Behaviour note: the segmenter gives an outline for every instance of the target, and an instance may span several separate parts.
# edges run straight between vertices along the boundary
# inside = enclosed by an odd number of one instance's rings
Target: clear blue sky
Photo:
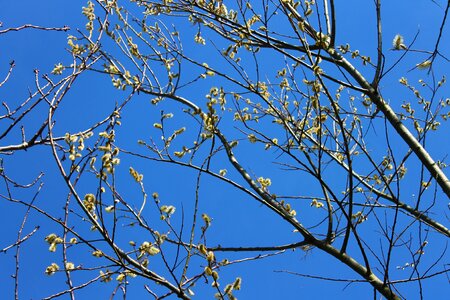
[[[70,64],[71,56],[66,52],[68,34],[77,35],[76,29],[84,27],[85,22],[80,9],[87,3],[78,1],[10,1],[0,0],[0,20],[5,28],[29,24],[51,27],[69,26],[72,32],[48,32],[29,29],[0,35],[0,79],[7,73],[10,61],[14,60],[16,66],[9,82],[0,89],[0,101],[6,101],[11,108],[19,104],[28,94],[28,89],[34,90],[34,69],[39,69],[41,74],[50,73],[56,63]],[[372,289],[365,283],[324,282],[273,271],[289,271],[319,276],[360,280],[357,275],[334,259],[316,250],[305,252],[296,250],[262,260],[252,261],[227,268],[220,272],[223,287],[239,275],[243,279],[242,290],[235,294],[240,299],[373,299]],[[207,213],[214,219],[208,234],[208,245],[237,246],[260,246],[284,244],[298,240],[292,228],[267,209],[222,182],[202,176],[199,211]],[[147,193],[158,192],[164,203],[176,206],[177,210],[173,220],[174,227],[179,228],[183,208],[188,222],[193,205],[197,172],[180,167],[135,159],[124,155],[118,170],[118,184],[133,205],[139,206],[140,192],[138,186],[127,175],[130,164],[143,175]],[[114,90],[108,77],[90,73],[78,79],[56,114],[56,135],[79,132],[110,113],[116,102],[122,101],[128,95]],[[419,33],[415,48],[431,50],[438,33],[437,27],[443,15],[443,9],[429,0],[403,1],[383,1],[384,48],[386,52],[386,65],[391,65],[400,54],[386,51],[392,47],[392,39],[398,33],[403,35],[407,44]],[[50,253],[44,239],[51,232],[63,232],[46,218],[34,212],[29,218],[24,233],[39,225],[39,231],[22,246],[20,254],[20,299],[40,299],[64,288],[64,275],[45,276],[44,270],[50,263],[61,261],[61,252]],[[36,201],[37,205],[61,217],[68,190],[59,176],[49,148],[37,147],[26,151],[20,151],[11,156],[1,155],[9,176],[25,184],[33,180],[40,172],[44,172],[44,185]],[[117,129],[117,142],[125,149],[141,151],[136,140],[159,139],[158,131],[151,125],[159,120],[160,110],[171,111],[177,116],[168,123],[172,130],[187,125],[189,137],[197,133],[189,130],[190,119],[184,117],[180,106],[171,104],[151,106],[149,96],[139,95],[127,106],[123,114],[123,125]],[[338,27],[337,44],[350,43],[352,48],[375,58],[376,40],[373,1],[337,1]],[[311,180],[297,173],[288,173],[272,162],[278,160],[278,153],[243,146],[235,152],[254,177],[264,176],[272,179],[272,189],[279,194],[303,195],[310,192]],[[426,59],[426,55],[409,55],[381,84],[383,94],[395,109],[413,95],[398,84],[398,79],[416,64]],[[26,208],[0,200],[0,250],[15,241]],[[195,32],[190,25],[174,19],[185,42],[186,52],[218,68],[227,66],[218,59],[211,46],[200,48],[186,37]],[[0,256],[0,299],[13,299],[14,281],[11,276],[15,271],[14,250]],[[445,123],[436,135],[431,134],[427,142],[427,148],[436,159],[443,159],[449,151],[449,127]],[[440,276],[423,283],[424,299],[443,299],[450,291],[448,278]],[[80,292],[78,299],[107,299],[117,285],[113,283],[97,284]],[[204,104],[204,96],[212,85],[219,85],[215,77],[204,81],[193,89],[182,89],[181,94],[195,102]],[[429,240],[432,254],[423,256],[424,268],[431,265],[439,254],[445,251],[444,237],[430,232]],[[262,72],[273,78],[273,69],[283,68],[283,58],[274,58],[263,51],[261,60]],[[28,137],[46,117],[46,107],[41,106],[23,123]],[[128,299],[143,299],[148,295],[142,287],[142,281],[131,278],[128,293]],[[88,267],[94,266],[89,251],[70,252],[72,262]],[[200,281],[194,289],[198,299],[212,299],[214,290]],[[230,178],[237,178],[230,165],[222,156],[211,163],[214,170],[228,169]],[[0,141],[0,146],[21,143],[20,129]],[[411,186],[404,186],[405,202],[413,202],[417,181],[411,178]],[[439,58],[433,72],[438,80],[448,69],[449,63]],[[98,271],[86,272],[73,272],[75,281],[79,284],[96,276]],[[14,197],[29,201],[36,190],[13,189]],[[418,299],[417,284],[412,284],[410,288],[400,290],[407,299]],[[447,27],[441,43],[441,51],[450,57],[449,31]],[[438,189],[436,200],[442,202],[437,207],[448,212],[446,196]],[[299,219],[308,223],[308,205],[298,206]],[[79,184],[80,194],[92,192],[93,182],[84,181]],[[142,236],[132,231],[125,231],[128,235],[119,237],[124,243],[128,239],[142,240]],[[417,81],[425,72],[412,71],[406,75],[418,87]],[[392,278],[404,278],[410,272],[392,268]],[[405,145],[396,138],[392,142],[396,151],[405,151]],[[442,269],[450,260],[446,253],[435,269]],[[400,254],[393,259],[399,266],[409,261]],[[383,126],[370,136],[384,140]],[[233,138],[244,138],[230,127],[226,132]],[[377,148],[374,141],[372,150],[379,158],[385,149]],[[450,88],[445,85],[439,96],[450,97]],[[363,228],[364,232],[376,238],[377,233],[374,228]],[[413,163],[407,167],[412,174],[417,174],[419,169]],[[335,175],[333,185],[342,186],[342,179]],[[228,259],[247,257],[240,254],[229,254]],[[162,269],[161,261],[155,260],[155,269]],[[149,208],[149,218],[159,218]],[[78,230],[84,231],[82,224],[74,222]],[[5,187],[0,184],[0,194],[6,194]],[[4,130],[6,122],[0,121],[0,129]],[[441,219],[444,225],[448,225],[448,219]],[[182,72],[195,70],[187,67]],[[226,255],[217,254],[221,260]],[[438,1],[443,7],[445,1]]]

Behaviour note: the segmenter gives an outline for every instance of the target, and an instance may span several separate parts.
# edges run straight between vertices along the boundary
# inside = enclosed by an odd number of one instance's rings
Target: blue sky
[[[5,28],[29,24],[52,27],[70,26],[70,33],[27,29],[0,35],[0,76],[6,74],[10,61],[14,60],[16,66],[8,83],[0,89],[0,100],[7,102],[10,107],[17,105],[28,95],[28,89],[35,90],[33,69],[38,69],[41,74],[49,74],[56,63],[70,64],[72,57],[66,50],[68,34],[77,35],[76,29],[84,27],[85,21],[80,9],[87,3],[76,1],[0,1],[0,20]],[[334,299],[373,298],[372,290],[367,284],[359,283],[350,284],[304,278],[278,271],[287,271],[334,278],[359,279],[351,270],[327,255],[316,250],[305,252],[297,249],[280,255],[223,268],[220,273],[223,287],[239,275],[243,280],[242,290],[235,294],[240,299]],[[292,228],[273,213],[241,192],[218,180],[204,175],[201,179],[199,212],[205,212],[214,219],[208,233],[208,245],[237,246],[268,246],[298,241],[298,236],[292,232]],[[185,212],[186,224],[190,223],[198,172],[177,166],[138,159],[124,154],[117,170],[117,185],[133,206],[141,206],[141,193],[139,187],[128,175],[129,165],[144,175],[144,182],[147,193],[158,192],[163,203],[178,208],[172,220],[174,228],[180,228],[182,211]],[[90,72],[80,77],[55,114],[55,131],[57,135],[84,130],[100,119],[107,117],[117,103],[125,99],[130,91],[120,92],[113,88],[108,76]],[[61,260],[61,253],[50,253],[44,239],[49,233],[63,231],[43,216],[33,211],[26,223],[24,234],[39,226],[39,231],[20,248],[20,299],[40,299],[65,288],[63,273],[45,277],[44,270],[52,262]],[[437,28],[443,14],[443,9],[427,0],[413,1],[385,1],[383,8],[384,48],[386,52],[386,66],[390,65],[399,57],[400,53],[391,51],[393,37],[398,33],[404,35],[406,45],[419,33],[415,48],[431,50],[438,33]],[[151,106],[149,96],[140,94],[128,104],[122,113],[122,125],[116,129],[118,144],[126,150],[149,154],[137,144],[137,140],[160,142],[159,131],[151,126],[160,119],[161,111],[175,113],[175,118],[167,121],[168,129],[175,130],[183,126],[187,127],[185,139],[193,138],[197,133],[194,122],[182,112],[183,107],[166,101],[157,106]],[[26,185],[44,171],[43,186],[36,200],[37,205],[57,216],[62,216],[67,190],[58,172],[48,147],[36,147],[28,150],[1,156],[7,175]],[[267,151],[244,143],[235,151],[238,158],[253,176],[271,177],[273,184],[270,189],[279,194],[300,196],[311,193],[316,186],[312,179],[297,172],[287,172],[273,162],[287,162],[274,151]],[[337,44],[350,43],[352,48],[375,58],[376,53],[375,24],[372,1],[352,1],[337,5],[338,23]],[[380,83],[383,96],[398,110],[402,102],[414,96],[397,82],[404,75],[418,87],[417,80],[425,75],[426,71],[408,71],[428,56],[410,54]],[[180,19],[163,18],[166,24],[174,23],[180,32],[186,53],[216,68],[229,68],[212,47],[212,40],[218,36],[203,32],[208,44],[202,47],[193,42],[192,35],[196,29]],[[14,242],[26,208],[1,200],[0,205],[0,249]],[[0,256],[0,293],[8,299],[13,297],[14,281],[11,277],[15,270],[14,250]],[[427,138],[427,150],[437,159],[444,159],[449,151],[449,126],[443,122],[441,129]],[[450,291],[448,278],[443,275],[423,282],[424,299],[443,299]],[[221,84],[217,75],[180,91],[183,96],[204,106],[206,94],[211,86]],[[410,159],[408,180],[401,186],[406,203],[414,203],[419,171],[416,160]],[[284,58],[263,50],[260,57],[261,73],[274,81],[274,70],[283,68]],[[78,299],[107,299],[117,285],[113,282],[107,284],[99,283],[79,292]],[[429,256],[423,256],[424,267],[431,266],[438,256],[445,251],[444,237],[432,232],[427,237],[432,248]],[[385,148],[378,147],[377,138],[383,145],[384,137],[383,121],[376,121],[370,134],[371,150],[377,158],[384,156]],[[23,123],[26,135],[30,136],[46,117],[47,108],[41,104]],[[87,249],[80,248],[69,252],[74,263],[88,268],[96,265]],[[309,202],[295,203],[301,223],[311,224],[320,217],[310,211]],[[148,296],[142,286],[143,280],[130,279],[127,299],[139,299]],[[210,164],[213,170],[227,169],[230,179],[239,180],[238,175],[222,154]],[[404,278],[409,271],[396,270],[394,266],[409,262],[400,250],[395,256],[391,275],[396,279]],[[194,289],[198,299],[211,299],[215,293],[213,289],[199,281]],[[123,227],[120,242],[145,239],[142,232]],[[224,115],[224,131],[230,138],[246,138],[231,125],[230,115]],[[0,146],[21,143],[20,127],[0,141]],[[97,181],[91,176],[81,181],[78,187],[82,195],[91,192]],[[36,189],[17,189],[12,190],[15,198],[30,201]],[[433,211],[448,211],[445,195],[438,189],[435,196],[437,204]],[[92,272],[73,272],[74,280],[79,284],[98,275],[96,270]],[[438,80],[448,69],[448,62],[439,58],[433,69]],[[326,174],[332,185],[338,189],[346,181],[331,169]],[[418,299],[416,283],[407,288],[400,287],[402,294],[408,299]],[[183,80],[188,81],[199,69],[186,63],[183,67]],[[407,150],[403,142],[393,137],[392,146],[399,156]],[[441,42],[441,52],[449,54],[450,44],[447,27]],[[369,241],[376,243],[377,227],[360,228],[367,236],[374,235]],[[145,212],[150,220],[158,220],[159,216],[150,202]],[[73,225],[82,232],[89,233],[87,225],[73,217]],[[218,258],[237,259],[253,255],[219,253]],[[449,257],[446,252],[435,270],[448,266]],[[450,89],[444,85],[438,97],[450,97]],[[161,260],[155,259],[153,267],[157,270],[164,269]],[[448,224],[448,219],[443,214],[436,216],[444,225]],[[275,135],[279,132],[266,124],[269,133]],[[0,121],[0,129],[4,129],[7,123]],[[429,191],[426,199],[433,199],[433,193]],[[249,75],[255,74],[249,62]],[[5,186],[1,184],[0,193],[5,194]],[[216,41],[219,48],[226,44]],[[371,74],[371,69],[363,71]]]

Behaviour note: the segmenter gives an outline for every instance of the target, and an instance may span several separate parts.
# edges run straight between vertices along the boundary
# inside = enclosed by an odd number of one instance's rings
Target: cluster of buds
[[[114,173],[115,166],[120,163],[120,159],[117,157],[119,153],[119,149],[117,147],[113,148],[112,144],[115,139],[115,131],[111,130],[110,132],[100,132],[98,135],[106,140],[104,145],[98,147],[98,151],[104,152],[101,158],[102,164],[102,170],[100,174],[103,179],[106,179],[107,175]],[[94,161],[95,163],[95,158]]]
[[[85,147],[84,142],[85,140],[93,135],[92,132],[89,132],[85,134],[76,134],[72,135],[68,133],[65,134],[64,140],[69,147],[69,160],[74,161],[78,158],[82,156],[81,152]]]
[[[57,244],[59,244],[63,243],[63,239],[55,234],[53,233],[51,234],[49,234],[45,239],[46,242],[50,245],[49,247],[49,251],[51,252],[55,252]]]
[[[140,246],[138,250],[140,251],[140,254],[138,258],[139,259],[145,255],[149,255],[153,256],[158,254],[160,251],[160,249],[154,246],[151,242],[145,241]]]

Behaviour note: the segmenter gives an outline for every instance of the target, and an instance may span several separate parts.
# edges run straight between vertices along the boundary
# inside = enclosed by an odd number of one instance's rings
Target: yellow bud
[[[65,265],[66,270],[67,270],[69,271],[74,269],[75,267],[73,263],[71,262],[66,262]]]
[[[201,244],[198,246],[198,248],[202,254],[207,255],[207,247],[206,249],[205,245]]]
[[[213,252],[211,251],[210,250],[207,254],[207,261],[211,263],[212,262],[215,260],[215,256]]]
[[[207,276],[211,276],[213,271],[212,270],[210,267],[205,267],[204,271]]]
[[[219,276],[217,272],[215,271],[213,271],[211,275],[216,282],[219,278]]]

